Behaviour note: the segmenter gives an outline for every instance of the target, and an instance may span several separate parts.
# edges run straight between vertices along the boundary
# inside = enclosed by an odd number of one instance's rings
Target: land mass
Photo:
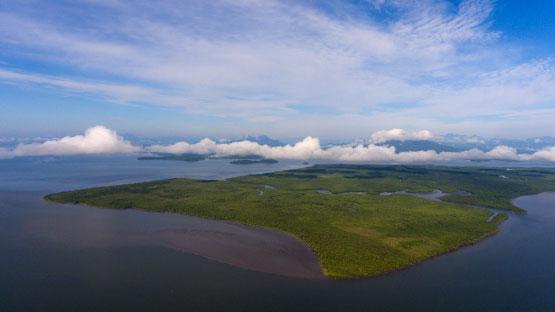
[[[230,162],[230,164],[242,165],[261,164],[273,164],[278,163],[278,161],[273,159],[259,159],[255,160],[251,159],[238,159]]]
[[[170,154],[160,153],[153,156],[149,156],[139,157],[138,160],[169,160],[180,161],[193,162],[205,160],[208,156],[207,155],[190,153],[178,154]]]
[[[151,156],[146,156],[138,157],[138,160],[165,160],[178,161],[195,162],[205,160],[209,158],[216,159],[231,159],[231,164],[243,165],[258,164],[271,164],[278,163],[278,160],[263,158],[262,156],[254,155],[236,155],[224,156],[220,157],[206,154],[186,153],[180,154],[160,153],[157,153]]]
[[[475,242],[495,233],[507,217],[507,213],[499,213],[492,218],[493,213],[475,206],[495,208],[520,213],[526,212],[510,203],[512,199],[523,195],[555,190],[555,170],[543,169],[499,169],[417,166],[316,165],[308,168],[234,178],[226,180],[204,180],[176,179],[87,189],[47,195],[47,199],[52,201],[120,209],[134,208],[162,212],[174,212],[268,228],[289,233],[307,244],[318,257],[324,273],[332,278],[347,278],[371,276],[406,267]],[[438,189],[447,194],[438,201],[412,196],[411,193],[427,193]]]

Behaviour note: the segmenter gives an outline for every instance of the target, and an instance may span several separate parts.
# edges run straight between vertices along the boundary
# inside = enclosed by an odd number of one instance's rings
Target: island
[[[177,154],[165,153],[156,153],[150,156],[144,156],[136,158],[139,160],[165,160],[178,161],[195,162],[204,160],[209,159],[231,159],[230,164],[242,165],[261,164],[274,164],[279,162],[274,159],[270,159],[266,158],[256,155],[237,155],[221,156],[204,154],[188,153]]]
[[[239,159],[231,161],[230,164],[242,165],[261,164],[273,164],[278,163],[278,161],[274,159],[269,159],[263,158],[265,159]]]
[[[154,155],[156,156],[148,156],[138,157],[138,160],[167,160],[178,161],[195,162],[204,160],[208,158],[208,155],[189,153],[179,154],[159,153],[158,153]]]
[[[124,185],[101,187],[51,194],[45,198],[56,202],[119,209],[133,208],[159,212],[172,212],[266,228],[289,233],[309,246],[318,257],[324,274],[332,278],[352,278],[372,276],[408,267],[430,258],[479,241],[497,232],[509,213],[527,213],[511,203],[512,199],[523,195],[555,190],[555,169],[521,169],[385,165],[341,165],[317,165],[307,168],[218,180],[172,179]],[[423,194],[433,194],[433,196],[419,196]]]

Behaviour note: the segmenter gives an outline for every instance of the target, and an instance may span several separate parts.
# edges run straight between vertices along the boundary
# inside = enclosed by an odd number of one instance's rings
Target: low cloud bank
[[[397,153],[394,147],[371,144],[367,145],[345,146],[335,146],[323,149],[318,138],[308,137],[303,140],[292,145],[273,147],[248,141],[228,143],[217,143],[209,139],[205,139],[197,143],[193,144],[182,142],[167,146],[159,145],[151,146],[145,149],[150,152],[181,154],[179,153],[187,153],[214,154],[220,156],[253,154],[269,158],[298,159],[303,160],[314,159],[348,161],[375,162],[399,162],[403,163],[416,162],[430,162],[460,160],[501,160],[524,161],[555,161],[555,147],[544,149],[532,154],[520,154],[513,148],[505,146],[499,146],[487,152],[475,149],[459,152],[437,152],[432,150],[404,152]]]
[[[20,144],[12,149],[0,149],[0,158],[10,158],[22,156],[96,154],[130,153],[139,152],[164,153],[179,154],[183,153],[212,154],[218,156],[241,155],[258,155],[268,158],[305,160],[312,159],[344,161],[374,162],[378,163],[393,162],[405,163],[418,162],[437,162],[457,160],[501,160],[524,161],[548,161],[555,162],[555,146],[543,149],[531,154],[520,154],[513,148],[505,146],[499,146],[486,152],[475,149],[459,152],[437,152],[432,150],[403,152],[397,153],[394,147],[375,144],[393,139],[423,139],[433,137],[429,131],[407,132],[401,129],[395,129],[377,132],[372,135],[372,144],[347,145],[322,148],[318,138],[308,137],[294,144],[274,147],[249,141],[244,141],[228,143],[218,143],[209,139],[204,139],[197,143],[180,142],[170,145],[155,145],[144,147],[135,146],[121,137],[114,131],[101,126],[97,126],[87,130],[84,135],[70,136],[59,139],[48,140],[42,143]]]
[[[553,147],[546,148],[534,153],[534,157],[538,159],[539,160],[543,160],[548,161],[555,162],[555,146],[551,146]]]
[[[10,158],[22,156],[64,155],[93,154],[133,153],[141,151],[141,148],[134,146],[129,142],[118,136],[116,132],[103,126],[96,126],[86,130],[85,135],[68,136],[58,139],[47,140],[41,143],[19,144],[14,149],[0,149],[0,158]]]

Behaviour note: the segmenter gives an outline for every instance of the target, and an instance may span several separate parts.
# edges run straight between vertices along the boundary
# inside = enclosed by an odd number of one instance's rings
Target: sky
[[[455,133],[512,138],[555,135],[555,1],[336,0],[320,1],[229,0],[145,1],[93,0],[55,1],[0,1],[0,137],[77,137],[87,129],[114,142],[114,151],[133,151],[134,146],[119,145],[119,138],[98,132],[97,125],[103,125],[105,130],[147,136],[237,137],[249,134],[265,134],[278,138],[309,138],[343,139],[368,138],[374,133],[395,128],[417,135],[426,131],[436,134]],[[68,146],[80,146],[81,141]]]

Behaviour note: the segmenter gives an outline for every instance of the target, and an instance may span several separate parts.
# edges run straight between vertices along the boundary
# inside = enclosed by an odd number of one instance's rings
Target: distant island
[[[273,164],[278,163],[278,161],[274,159],[238,159],[230,162],[230,164],[242,165],[261,164]]]
[[[224,156],[214,155],[210,156],[211,159],[234,159],[232,160],[241,159],[249,159],[251,160],[264,159],[264,157],[259,155],[249,154],[245,154],[247,155],[228,155]]]
[[[201,161],[207,159],[208,155],[198,154],[189,153],[181,154],[165,154],[159,153],[161,154],[157,154],[154,156],[149,156],[139,157],[138,160],[168,160],[183,161],[192,162]]]
[[[119,209],[134,208],[159,212],[173,212],[273,229],[291,234],[308,245],[318,257],[324,273],[331,278],[349,278],[371,276],[407,267],[433,257],[479,241],[497,232],[501,223],[507,218],[507,211],[522,214],[527,212],[512,204],[512,199],[524,195],[555,190],[555,169],[504,169],[390,165],[392,166],[343,165],[320,165],[299,169],[213,181],[184,179],[176,179],[78,190],[48,195],[46,199],[58,202]]]
[[[136,158],[139,160],[167,160],[178,161],[195,162],[204,160],[209,159],[231,159],[231,164],[241,165],[262,164],[274,164],[279,162],[274,159],[268,159],[258,155],[234,155],[222,156],[203,154],[187,153],[179,154],[161,153],[157,153],[152,156],[144,156]]]

